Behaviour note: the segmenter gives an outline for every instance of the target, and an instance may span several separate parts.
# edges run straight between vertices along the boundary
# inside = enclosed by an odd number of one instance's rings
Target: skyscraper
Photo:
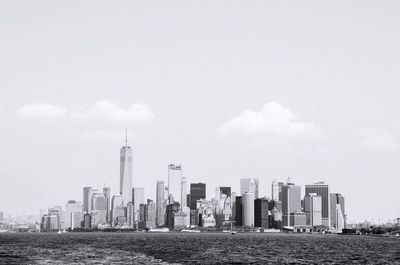
[[[242,214],[243,222],[243,226],[250,226],[250,227],[254,226],[254,203],[255,197],[253,192],[245,192],[242,196],[242,206],[243,216]]]
[[[182,177],[181,180],[181,206],[180,204],[181,208],[180,207],[181,211],[183,208],[187,206],[186,203],[187,199],[186,201],[187,189],[187,182],[185,177]]]
[[[169,164],[168,167],[168,204],[172,204],[174,202],[178,202],[182,206],[181,198],[182,188],[182,167],[181,165]]]
[[[86,213],[90,212],[89,211],[89,191],[93,188],[91,187],[84,187],[83,190],[83,211]]]
[[[274,179],[271,186],[271,196],[272,200],[277,201],[279,200],[279,188],[278,183],[276,179]]]
[[[69,228],[73,229],[75,228],[79,228],[81,227],[81,223],[83,220],[83,218],[82,203],[74,200],[69,200],[65,208],[65,219],[64,228],[68,229]]]
[[[304,209],[306,216],[306,224],[313,227],[322,225],[322,198],[316,194],[314,193],[309,193],[311,194],[306,194],[304,198]]]
[[[164,197],[165,191],[164,182],[163,180],[159,180],[158,182],[157,180],[156,193],[156,223],[159,227],[160,226],[165,224],[165,212]]]
[[[330,195],[331,219],[331,227],[337,230],[340,230],[346,227],[345,219],[345,200],[343,196],[341,194],[337,193],[331,193]]]
[[[92,199],[92,211],[93,215],[92,222],[92,226],[97,226],[100,224],[105,224],[107,220],[107,200],[103,193],[99,192],[93,194]]]
[[[121,194],[117,194],[112,197],[111,206],[111,226],[113,227],[117,225],[123,225],[126,221],[124,206],[123,199]]]
[[[259,195],[259,183],[258,178],[241,178],[240,181],[240,185],[241,195],[242,195],[247,192],[253,192],[256,199]]]
[[[100,190],[93,188],[91,188],[88,193],[88,213],[91,213],[93,209],[93,195],[96,193],[101,193]]]
[[[191,183],[190,188],[190,209],[192,210],[196,210],[197,206],[197,200],[205,199],[206,197],[206,184],[204,183]]]
[[[329,227],[331,226],[330,213],[331,211],[330,206],[331,208],[330,201],[330,196],[329,185],[328,185],[323,182],[317,182],[317,183],[305,186],[305,194],[314,193],[322,197],[322,225],[325,226]]]
[[[254,204],[254,226],[257,227],[268,228],[268,218],[269,204],[267,199],[265,198],[258,198],[260,199],[255,199]]]
[[[125,146],[123,146],[120,150],[120,193],[122,196],[125,207],[132,199],[132,185],[133,169],[132,150],[130,146],[128,146],[127,142],[127,138],[126,136],[125,142]]]
[[[103,193],[106,199],[107,206],[106,221],[109,222],[110,220],[110,210],[111,198],[110,187],[103,187]]]
[[[297,186],[292,183],[286,183],[288,184],[282,186],[282,220],[283,226],[291,226],[290,219],[290,214],[296,212],[300,212],[301,210],[301,187]]]

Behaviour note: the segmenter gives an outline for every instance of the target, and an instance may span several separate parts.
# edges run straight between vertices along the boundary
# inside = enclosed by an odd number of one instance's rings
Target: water
[[[12,234],[0,234],[0,264],[400,264],[400,240],[396,238],[385,238],[356,236],[289,234],[264,234],[260,233],[250,234],[176,234],[168,233],[164,234],[138,233],[86,233],[46,234],[16,233]]]

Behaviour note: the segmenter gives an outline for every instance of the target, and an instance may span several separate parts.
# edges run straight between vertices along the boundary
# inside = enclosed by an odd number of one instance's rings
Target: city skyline
[[[129,127],[129,141],[133,148],[133,187],[145,187],[146,198],[156,198],[154,185],[158,179],[163,179],[167,187],[167,164],[182,164],[187,183],[207,183],[207,194],[214,194],[214,187],[232,185],[232,191],[240,192],[240,178],[259,178],[259,195],[271,195],[271,183],[273,179],[284,182],[289,176],[294,183],[303,186],[320,181],[328,182],[331,192],[340,193],[346,198],[346,210],[349,220],[360,221],[368,220],[383,221],[400,216],[396,194],[399,183],[400,131],[397,114],[400,110],[398,102],[400,81],[398,74],[400,57],[398,31],[400,2],[384,5],[369,0],[361,6],[356,2],[304,3],[259,2],[250,4],[225,2],[208,4],[172,2],[155,5],[145,2],[110,6],[103,2],[88,6],[84,3],[33,3],[23,0],[2,2],[0,10],[4,23],[0,23],[0,89],[3,95],[0,99],[0,184],[3,190],[0,194],[0,211],[7,213],[36,213],[38,208],[46,208],[50,204],[63,205],[70,199],[82,200],[81,187],[95,187],[100,189],[106,184],[114,195],[119,189],[119,148],[123,146],[124,129]]]

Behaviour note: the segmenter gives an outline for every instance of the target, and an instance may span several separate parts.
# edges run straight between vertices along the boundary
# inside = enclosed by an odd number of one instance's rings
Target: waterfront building
[[[268,221],[269,206],[268,199],[264,198],[259,198],[254,200],[254,226],[257,227],[265,228],[269,228]]]
[[[242,226],[243,222],[243,213],[242,215],[243,209],[242,200],[242,196],[236,196],[235,201],[235,216],[234,214],[235,224],[237,226]]]
[[[181,165],[169,164],[168,167],[168,204],[172,204],[174,202],[178,202],[180,206],[181,204],[182,206],[182,193],[182,167]]]
[[[206,184],[204,183],[191,183],[190,188],[190,209],[192,210],[196,210],[197,208],[197,201],[199,200],[206,199]]]
[[[65,221],[64,225],[66,229],[71,228],[69,229],[79,228],[81,227],[81,223],[83,220],[83,218],[82,203],[74,200],[69,200],[66,205],[65,210]]]
[[[129,227],[130,228],[134,228],[135,223],[134,220],[134,207],[132,202],[129,202],[126,207],[126,214],[127,224]]]
[[[117,194],[112,197],[111,206],[111,226],[113,227],[121,223],[125,217],[125,211],[123,202],[123,198],[121,194]]]
[[[179,210],[180,206],[178,202],[176,202],[172,204],[168,204],[166,208],[166,227],[167,227],[171,230],[175,229],[174,228],[174,216]]]
[[[213,215],[209,215],[204,217],[203,216],[202,225],[205,228],[215,227],[216,225],[216,221]]]
[[[110,212],[111,200],[111,196],[110,187],[103,187],[103,193],[105,197],[106,201],[106,206],[107,204],[106,211],[107,211],[106,214],[106,221],[109,222],[110,222]]]
[[[344,228],[346,227],[346,223],[345,216],[346,218],[345,211],[345,200],[343,196],[341,194],[337,193],[332,193],[330,194],[331,214],[331,227],[338,231],[340,231]]]
[[[242,196],[242,207],[243,215],[242,213],[243,222],[243,226],[247,226],[252,227],[254,226],[254,204],[255,196],[253,192],[245,192]]]
[[[299,211],[295,211],[290,213],[290,226],[294,227],[299,226],[306,226],[306,214],[303,212]]]
[[[128,145],[127,141],[127,137],[126,135],[125,142],[125,146],[121,147],[120,152],[120,194],[122,195],[124,207],[125,206],[129,203],[128,202],[132,201],[132,185],[133,171],[133,167],[132,148]]]
[[[165,190],[164,182],[163,180],[159,180],[158,182],[157,180],[156,191],[156,224],[157,226],[161,226],[165,224],[165,203],[164,205],[165,196],[164,198]]]
[[[90,212],[89,211],[89,200],[90,202],[89,191],[93,188],[91,187],[84,187],[83,190],[83,211],[86,213]]]
[[[286,183],[288,184],[282,186],[282,225],[285,226],[289,226],[291,225],[290,218],[290,213],[296,212],[300,212],[301,210],[301,187],[293,184],[294,183]]]
[[[258,178],[241,178],[240,181],[240,189],[242,197],[245,192],[250,192],[254,193],[255,198],[258,198],[259,196],[259,182]]]
[[[55,229],[59,229],[58,230],[64,227],[64,221],[62,207],[60,206],[52,206],[54,207],[49,207],[48,212],[48,216],[51,216],[51,222],[52,230]],[[53,220],[53,216],[56,216],[56,221]],[[54,221],[55,223],[55,228],[53,227]]]
[[[331,209],[330,198],[330,194],[329,185],[328,185],[323,182],[317,182],[317,183],[305,186],[305,194],[315,193],[319,196],[321,196],[322,202],[322,225],[327,227],[331,227],[330,223],[331,223],[330,215]]]
[[[178,213],[174,213],[174,229],[183,229],[188,227],[188,222],[189,216],[184,212],[176,212]]]
[[[306,216],[306,225],[313,227],[321,226],[322,224],[322,198],[315,193],[309,193],[311,194],[306,194],[304,198],[304,209]]]
[[[225,194],[227,197],[231,197],[231,187],[219,187],[219,189],[221,193],[221,194]]]
[[[94,214],[92,220],[92,226],[96,227],[101,224],[102,225],[106,223],[107,221],[107,200],[103,193],[97,192],[99,193],[94,193],[92,197],[92,211]]]
[[[90,229],[92,226],[92,215],[88,213],[85,213],[84,216],[83,225],[81,226],[85,229]]]
[[[155,228],[156,226],[156,205],[153,201],[148,199],[146,204],[144,213],[145,215],[144,222],[145,220],[145,227],[150,228]]]

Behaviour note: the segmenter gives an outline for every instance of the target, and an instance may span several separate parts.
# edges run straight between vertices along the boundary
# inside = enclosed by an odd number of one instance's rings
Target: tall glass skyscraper
[[[160,226],[165,224],[165,204],[164,200],[165,190],[164,182],[163,180],[159,180],[158,182],[157,180],[156,193],[156,223],[159,227]]]
[[[123,202],[125,206],[130,202],[132,201],[132,183],[133,169],[132,154],[132,150],[130,146],[128,146],[127,141],[127,137],[125,141],[125,146],[122,147],[120,151],[120,193],[122,196]]]
[[[258,198],[259,196],[259,182],[258,178],[241,178],[240,181],[240,185],[241,195],[243,196],[244,193],[249,192],[253,192],[255,196],[255,198]]]

